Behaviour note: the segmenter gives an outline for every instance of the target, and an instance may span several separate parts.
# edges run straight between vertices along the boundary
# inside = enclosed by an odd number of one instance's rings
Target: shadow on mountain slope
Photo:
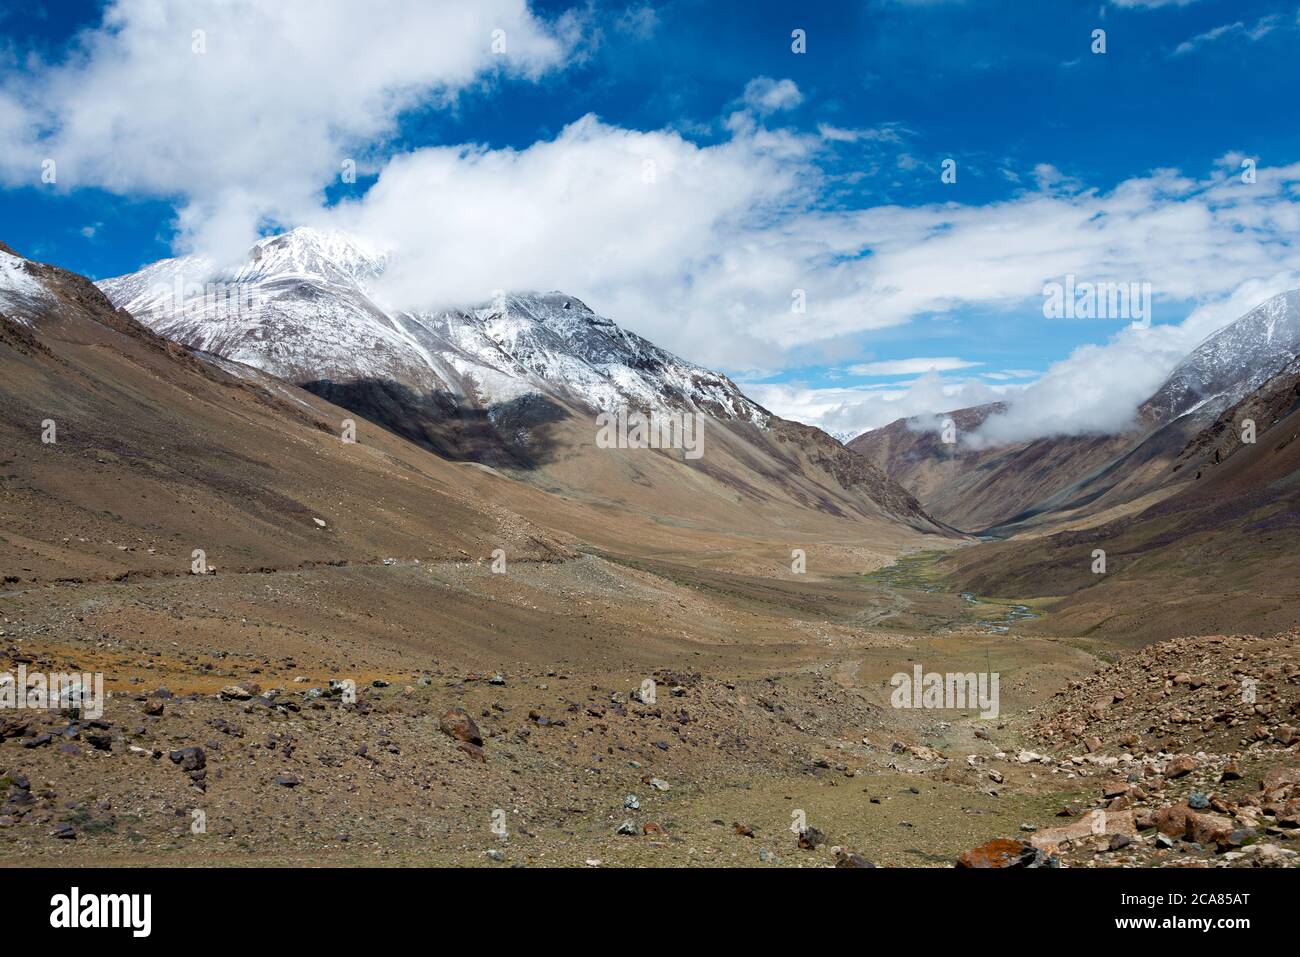
[[[445,458],[516,469],[534,470],[553,460],[558,448],[552,433],[554,425],[570,417],[564,408],[539,395],[526,395],[488,410],[467,406],[443,389],[422,395],[402,383],[385,379],[362,379],[345,382],[317,380],[300,383],[301,387]]]

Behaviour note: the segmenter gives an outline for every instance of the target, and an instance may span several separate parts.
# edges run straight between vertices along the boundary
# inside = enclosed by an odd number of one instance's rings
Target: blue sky
[[[809,3],[484,1],[481,22],[412,21],[406,60],[432,64],[422,71],[370,76],[367,96],[329,87],[333,76],[393,55],[394,38],[343,15],[281,71],[242,59],[205,74],[169,46],[202,24],[214,55],[260,41],[255,17],[207,16],[205,2],[174,6],[166,30],[142,24],[136,0],[115,4],[107,30],[103,3],[8,3],[0,6],[0,136],[12,140],[0,165],[0,237],[22,253],[104,279],[168,255],[312,221],[364,230],[425,253],[399,290],[409,296],[470,295],[492,281],[561,284],[619,322],[692,359],[724,369],[775,410],[847,434],[903,416],[989,399],[1009,386],[1039,385],[1023,430],[1104,428],[1198,339],[1265,296],[1294,284],[1300,3],[1232,0],[1055,0],[891,0]],[[1046,320],[1041,286],[1068,273],[1096,281],[1150,282],[1155,330],[1129,330],[1124,319]],[[664,172],[657,203],[600,193],[584,207],[583,186],[626,155],[651,156]],[[476,199],[478,207],[457,209],[455,194],[404,220],[401,211],[430,176]],[[505,192],[537,209],[525,245],[500,244],[517,219],[481,197]],[[447,224],[481,263],[503,250],[482,280],[460,266],[438,215],[448,205]],[[509,24],[510,58],[452,56],[481,43],[496,23]],[[358,182],[340,183],[318,144],[359,161]],[[39,159],[67,157],[58,184],[41,183]],[[593,244],[556,236],[570,210]],[[1024,238],[1059,221],[1060,249]],[[807,312],[789,317],[791,290],[806,290]],[[1256,183],[1239,182],[1245,158],[1259,165]],[[794,29],[806,31],[806,53],[791,51]],[[956,161],[956,182],[941,181],[942,161]],[[1096,29],[1105,30],[1106,53],[1092,52]],[[305,90],[281,94],[301,74]],[[555,187],[574,168],[585,178]],[[251,82],[223,88],[241,70]],[[330,4],[300,6],[304,18]]]

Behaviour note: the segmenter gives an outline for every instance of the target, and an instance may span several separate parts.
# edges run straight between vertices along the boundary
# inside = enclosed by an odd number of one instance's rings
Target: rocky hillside
[[[1063,802],[1055,818],[1021,828],[1028,836],[991,842],[962,856],[964,866],[1027,866],[1050,864],[1091,867],[1210,866],[1294,866],[1298,856],[1293,841],[1300,831],[1300,632],[1292,631],[1273,636],[1215,635],[1171,639],[1128,654],[1061,689],[1027,733],[1036,746],[1008,757],[1080,792],[1078,800]]]

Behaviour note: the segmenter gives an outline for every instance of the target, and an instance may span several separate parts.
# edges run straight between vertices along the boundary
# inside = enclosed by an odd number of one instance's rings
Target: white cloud
[[[1270,15],[1260,19],[1250,28],[1240,21],[1216,27],[1179,44],[1173,52],[1171,56],[1181,56],[1186,55],[1205,45],[1227,37],[1240,35],[1250,42],[1256,42],[1271,33],[1281,22],[1280,15]]]
[[[1032,370],[1009,369],[997,371],[980,373],[985,378],[997,381],[1005,381],[1021,379],[1032,379],[1040,374]]]
[[[989,385],[975,381],[949,382],[936,373],[928,373],[911,382],[892,384],[887,387],[817,388],[795,384],[741,383],[742,389],[762,405],[781,416],[816,425],[831,434],[846,438],[886,425],[900,418],[909,418],[1006,399],[1014,387]]]
[[[1164,169],[1123,182],[1109,191],[1089,190],[1042,165],[1032,170],[1035,186],[1004,202],[973,206],[952,203],[829,211],[815,209],[823,139],[748,124],[735,126],[730,140],[699,147],[673,132],[628,131],[587,116],[552,139],[518,151],[467,146],[427,149],[393,158],[366,197],[326,214],[327,224],[354,230],[402,250],[389,294],[406,304],[488,299],[497,288],[563,288],[658,342],[701,362],[734,368],[784,368],[792,351],[843,342],[866,332],[969,306],[1040,311],[1043,283],[1072,273],[1083,281],[1151,282],[1158,322],[1163,302],[1221,298],[1248,281],[1300,269],[1300,249],[1284,240],[1300,228],[1300,167],[1260,167],[1254,185],[1240,183],[1235,153],[1201,181]],[[791,308],[795,297],[806,300],[806,312]]]
[[[647,4],[637,6],[628,6],[614,23],[617,28],[640,39],[648,39],[653,36],[660,24],[658,14],[654,8]]]
[[[572,40],[573,20],[547,25],[531,14],[525,0],[477,0],[473,3],[376,1],[361,7],[349,0],[287,0],[277,3],[188,0],[183,4],[143,0],[116,0],[104,11],[102,27],[86,32],[65,63],[37,67],[27,80],[10,79],[8,97],[0,98],[0,135],[5,137],[0,173],[10,184],[40,182],[39,156],[57,160],[59,188],[95,186],[122,193],[181,198],[182,241],[215,253],[244,252],[265,218],[291,224],[320,206],[320,189],[339,175],[341,163],[391,133],[398,113],[416,104],[452,102],[460,90],[498,74],[533,78],[562,63]],[[24,114],[15,116],[15,100],[24,103]]]
[[[1052,365],[1042,377],[1012,398],[1007,412],[987,419],[972,439],[975,445],[995,445],[1053,435],[1115,434],[1133,425],[1136,408],[1153,394],[1183,358],[1210,335],[1280,291],[1300,287],[1300,272],[1289,271],[1241,283],[1229,296],[1205,304],[1193,310],[1182,323],[1141,328],[1135,325],[1123,329],[1104,344],[1080,346],[1066,359]]]
[[[854,143],[863,141],[876,142],[901,143],[902,139],[900,127],[889,125],[877,128],[853,129],[843,128],[823,123],[818,125],[818,133],[825,140],[838,143]]]
[[[816,139],[755,129],[715,146],[699,147],[672,132],[640,132],[609,126],[590,115],[566,127],[557,137],[517,151],[464,147],[430,148],[393,158],[364,198],[321,214],[321,225],[357,232],[397,252],[383,291],[391,303],[411,308],[489,299],[495,289],[564,289],[656,341],[706,363],[760,365],[780,358],[780,349],[744,331],[755,313],[791,309],[792,291],[808,276],[798,248],[768,229],[806,189],[799,177],[813,173],[807,164]]]
[[[854,375],[867,376],[883,376],[917,374],[933,371],[951,371],[980,365],[981,363],[964,360],[956,357],[937,357],[935,358],[915,358],[880,361],[849,366],[846,371]]]
[[[1180,7],[1190,5],[1198,0],[1109,0],[1113,5],[1120,8],[1137,9],[1153,9],[1174,6]]]
[[[763,114],[792,109],[802,103],[803,97],[794,81],[787,79],[777,81],[765,76],[760,76],[749,81],[746,86],[742,98],[745,104],[759,113]]]

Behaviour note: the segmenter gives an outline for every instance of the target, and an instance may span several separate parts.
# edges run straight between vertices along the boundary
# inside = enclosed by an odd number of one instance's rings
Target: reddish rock
[[[482,747],[483,740],[479,729],[470,715],[462,708],[455,707],[446,711],[441,717],[439,723],[440,731],[458,741]]]
[[[841,850],[836,854],[836,868],[866,868],[875,869],[876,865],[864,857],[854,852]]]
[[[7,718],[0,722],[0,740],[8,738],[21,738],[27,736],[30,726],[28,722],[12,718]]]
[[[1300,768],[1275,768],[1268,771],[1261,782],[1260,790],[1268,794],[1272,794],[1276,792],[1283,792],[1300,783]]]
[[[807,827],[799,833],[798,842],[798,847],[805,850],[814,850],[820,845],[825,843],[825,835],[817,829],[812,827]]]
[[[1172,779],[1177,778],[1187,775],[1196,768],[1196,762],[1194,758],[1189,755],[1181,755],[1169,761],[1165,769],[1165,777]]]
[[[1201,845],[1215,845],[1225,842],[1236,826],[1230,818],[1219,814],[1188,812],[1185,838]]]
[[[1289,828],[1300,828],[1300,799],[1293,799],[1288,801],[1281,807],[1277,809],[1276,818],[1279,826]]]
[[[458,747],[472,758],[479,761],[485,761],[482,736],[476,724],[464,709],[458,707],[450,709],[443,714],[439,722],[440,730],[458,743]]]
[[[1042,862],[1042,857],[1033,845],[1019,840],[1004,838],[997,838],[985,844],[962,853],[957,860],[956,866],[960,868],[1005,868],[1028,867]]]
[[[1185,802],[1179,804],[1159,809],[1152,817],[1152,825],[1162,833],[1172,837],[1180,838],[1184,836],[1187,830],[1187,817],[1193,813]]]

